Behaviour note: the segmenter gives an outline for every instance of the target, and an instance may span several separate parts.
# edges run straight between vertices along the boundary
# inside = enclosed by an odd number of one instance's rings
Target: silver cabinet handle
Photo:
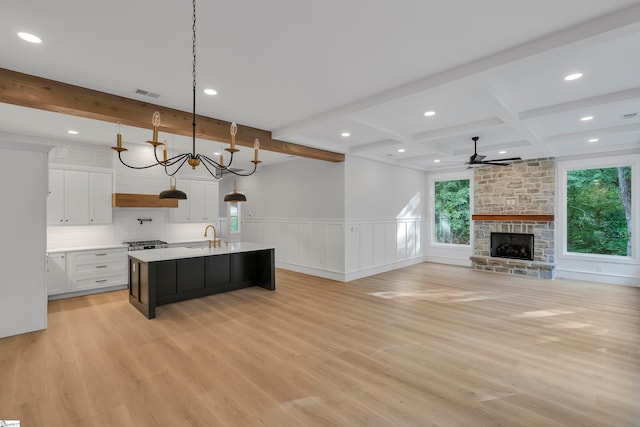
[[[95,256],[105,256],[108,254],[106,253],[99,253],[95,254]]]
[[[99,283],[106,282],[109,280],[105,279],[100,279],[102,280],[97,280],[94,282]]]
[[[96,268],[105,268],[108,266],[106,265],[101,265],[99,266],[94,267]]]

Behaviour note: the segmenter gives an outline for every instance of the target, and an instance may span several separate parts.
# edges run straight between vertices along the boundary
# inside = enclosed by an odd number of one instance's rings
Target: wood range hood
[[[142,194],[120,193],[112,193],[112,207],[139,208],[178,208],[178,199],[160,199],[158,194]]]

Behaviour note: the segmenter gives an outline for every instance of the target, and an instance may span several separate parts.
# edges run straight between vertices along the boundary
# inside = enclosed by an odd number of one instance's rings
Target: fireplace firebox
[[[528,260],[533,260],[534,250],[534,234],[492,232],[490,236],[490,255],[494,257]]]

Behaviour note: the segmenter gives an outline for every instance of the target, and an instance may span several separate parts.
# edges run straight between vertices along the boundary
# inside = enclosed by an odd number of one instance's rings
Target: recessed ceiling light
[[[401,148],[397,150],[399,153],[403,153],[407,151],[405,150],[407,149]]]
[[[217,95],[217,91],[213,89],[207,88],[209,89],[204,89],[204,91],[203,92],[208,95]]]
[[[499,151],[499,154],[505,154],[508,152],[505,150],[501,150],[503,151]]]
[[[587,141],[590,143],[594,143],[599,141],[599,139],[597,138],[592,138]]]
[[[424,113],[425,116],[430,117],[435,115],[437,113],[434,111],[428,111]]]
[[[584,75],[581,73],[572,73],[574,74],[570,74],[566,76],[565,76],[564,80],[569,81],[578,79],[582,77]]]
[[[213,153],[215,156],[219,156],[220,154],[220,152],[215,152]]]
[[[345,132],[341,133],[341,136],[344,137],[349,137],[350,135],[350,133],[348,132]]]
[[[73,135],[77,135],[79,132],[75,130],[69,130],[66,132]]]
[[[591,116],[585,116],[579,119],[582,121],[589,121],[593,119],[595,117]]]
[[[42,40],[38,37],[30,33],[22,32],[17,33],[17,35],[22,39],[26,41],[31,43],[38,44],[42,42]]]
[[[436,159],[435,158],[434,163],[438,163],[442,160],[439,159]]]

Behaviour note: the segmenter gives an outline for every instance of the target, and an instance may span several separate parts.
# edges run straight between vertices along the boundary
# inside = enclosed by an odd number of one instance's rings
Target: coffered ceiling
[[[218,2],[198,0],[198,114],[271,131],[275,139],[425,170],[462,168],[473,150],[472,136],[479,136],[478,151],[489,159],[516,156],[530,158],[640,150],[640,22],[640,2],[627,0],[451,1],[404,0],[397,2],[366,0],[303,2],[292,0]],[[78,0],[5,0],[0,18],[0,67],[184,111],[191,110],[191,2],[168,0],[89,2]],[[0,103],[0,132],[113,145],[115,125]],[[19,30],[37,34],[44,42],[30,45],[16,36]],[[125,129],[125,139],[148,139],[147,130]],[[567,81],[563,78],[572,73],[583,73],[580,79]],[[202,94],[204,87],[217,89],[215,97]],[[138,89],[160,95],[155,99],[137,93]],[[67,129],[78,129],[79,135],[67,135]]]

